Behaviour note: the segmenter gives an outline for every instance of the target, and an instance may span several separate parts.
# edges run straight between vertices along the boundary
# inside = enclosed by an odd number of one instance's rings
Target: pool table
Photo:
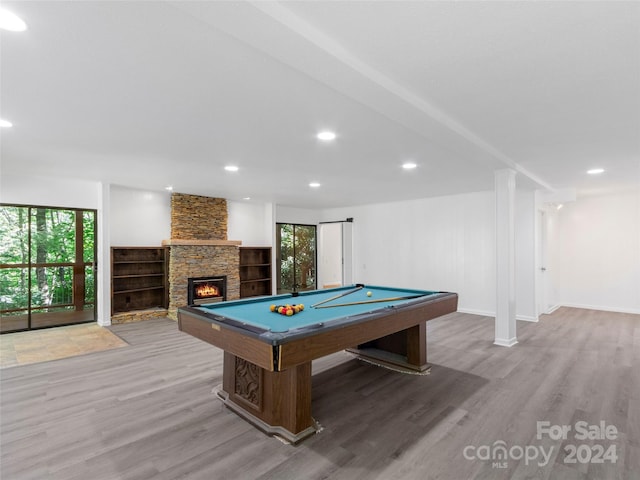
[[[178,308],[178,322],[180,330],[224,350],[223,383],[216,393],[226,406],[270,435],[276,435],[294,444],[315,433],[318,427],[311,413],[311,361],[345,349],[373,363],[415,373],[427,373],[429,368],[426,357],[426,321],[457,311],[457,294],[453,293],[364,285],[358,284],[344,287],[282,295],[261,297]],[[289,317],[270,310],[271,305],[304,304],[303,310]]]

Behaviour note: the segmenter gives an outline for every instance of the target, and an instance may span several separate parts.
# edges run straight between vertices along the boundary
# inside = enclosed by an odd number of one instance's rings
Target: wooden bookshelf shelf
[[[126,312],[156,308],[168,308],[168,247],[111,247],[111,307],[112,315]]]
[[[256,296],[271,295],[272,291],[271,247],[239,247],[240,257],[239,263],[240,273],[240,298],[244,298]]]

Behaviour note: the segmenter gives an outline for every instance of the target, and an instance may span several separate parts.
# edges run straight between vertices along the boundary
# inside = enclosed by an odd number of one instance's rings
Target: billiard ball
[[[372,296],[372,292],[370,291],[369,291],[366,293],[367,297],[371,297]]]
[[[276,305],[271,305],[270,307],[270,311],[273,312],[276,310]]]

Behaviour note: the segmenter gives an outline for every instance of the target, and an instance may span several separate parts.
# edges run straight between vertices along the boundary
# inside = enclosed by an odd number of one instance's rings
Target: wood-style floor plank
[[[260,479],[563,479],[640,479],[640,316],[564,308],[536,323],[518,322],[518,344],[511,348],[493,346],[493,318],[456,313],[428,322],[428,360],[433,366],[430,376],[406,375],[364,363],[343,352],[313,362],[313,414],[324,430],[295,447],[266,436],[223,407],[211,392],[222,380],[222,351],[178,331],[176,323],[163,319],[113,326],[109,329],[128,343],[128,347],[36,364],[12,367],[0,371],[0,478],[9,480]],[[567,439],[537,438],[537,421],[573,426],[579,421],[615,425],[619,432],[617,439],[577,441],[572,431]],[[547,465],[510,457],[499,467],[490,459],[465,459],[465,447],[493,446],[498,441],[510,447],[543,447],[553,453]],[[616,445],[617,462],[566,464],[567,445]]]

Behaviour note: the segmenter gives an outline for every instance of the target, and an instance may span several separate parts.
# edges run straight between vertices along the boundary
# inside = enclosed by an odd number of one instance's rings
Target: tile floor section
[[[128,346],[126,342],[111,332],[107,328],[101,327],[96,324],[76,325],[0,335],[0,369],[14,366],[47,361]]]

